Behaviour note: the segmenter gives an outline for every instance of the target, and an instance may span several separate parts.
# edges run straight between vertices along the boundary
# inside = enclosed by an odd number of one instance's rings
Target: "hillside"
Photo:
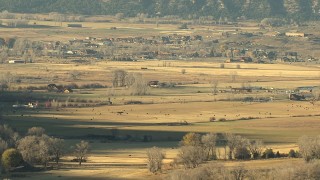
[[[11,12],[26,13],[45,13],[54,12],[91,15],[98,15],[102,14],[107,15],[113,15],[117,13],[123,13],[127,16],[135,16],[139,13],[144,13],[152,16],[161,15],[159,16],[175,15],[186,18],[197,18],[203,16],[211,16],[216,19],[222,18],[235,19],[239,17],[245,17],[248,19],[261,19],[267,17],[272,17],[291,18],[297,20],[311,20],[319,18],[320,0],[45,0],[0,0],[0,11],[7,10]]]

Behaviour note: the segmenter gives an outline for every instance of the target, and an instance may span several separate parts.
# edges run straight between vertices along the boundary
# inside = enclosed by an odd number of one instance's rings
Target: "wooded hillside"
[[[117,13],[124,13],[125,16],[135,16],[140,13],[148,14],[150,16],[158,16],[176,15],[185,18],[198,18],[202,16],[210,16],[216,19],[222,18],[226,18],[234,20],[240,17],[250,19],[262,19],[268,17],[278,17],[299,20],[311,20],[319,18],[320,0],[44,0],[0,0],[0,11],[7,10],[11,12],[26,13],[46,13],[53,12],[77,14],[96,15],[104,14],[105,15],[114,15]]]

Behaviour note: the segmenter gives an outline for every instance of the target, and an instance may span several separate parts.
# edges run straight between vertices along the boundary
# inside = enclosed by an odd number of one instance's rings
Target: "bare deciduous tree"
[[[261,157],[264,146],[262,141],[260,140],[252,140],[251,142],[250,140],[249,146],[248,146],[251,153],[253,159],[257,159],[257,158]]]
[[[29,47],[30,43],[30,41],[26,39],[24,39],[20,38],[16,40],[13,47],[13,53],[16,55],[23,55],[23,54],[28,47]]]
[[[78,161],[80,166],[81,166],[82,162],[87,159],[87,156],[89,151],[90,145],[89,147],[89,142],[85,141],[81,141],[80,143],[76,144],[76,146],[74,150],[74,153],[77,160]]]
[[[228,134],[225,134],[225,137],[227,141],[227,145],[229,148],[229,156],[228,154],[229,159],[233,159],[233,155],[235,150],[238,145],[239,141],[241,141],[241,136],[238,136],[230,133],[226,133]]]
[[[128,73],[124,70],[116,70],[112,72],[112,77],[113,77],[112,79],[113,87],[121,87],[125,86],[125,81],[127,74]]]
[[[148,164],[148,168],[150,172],[155,173],[159,171],[161,171],[162,166],[162,162],[165,157],[165,153],[160,149],[156,147],[154,147],[147,150]]]
[[[183,164],[185,168],[194,168],[198,166],[202,163],[207,159],[207,153],[202,147],[196,146],[182,146],[179,151],[177,159],[177,162]]]
[[[299,138],[298,144],[299,148],[299,151],[302,157],[308,162],[313,159],[320,159],[320,136],[313,137],[305,136],[301,136],[303,137]]]
[[[316,88],[313,88],[312,90],[312,94],[315,101],[319,101],[320,99],[320,86]]]
[[[201,141],[203,145],[204,148],[208,150],[208,159],[216,159],[216,143],[217,135],[213,133],[209,133],[205,135],[204,134],[201,138]]]
[[[7,142],[0,137],[0,156],[1,158],[1,154],[8,148],[8,146]]]
[[[1,64],[5,63],[8,58],[8,54],[7,51],[2,51],[0,54],[0,64]]]
[[[10,91],[11,87],[11,84],[15,81],[15,77],[9,72],[7,72],[2,74],[1,73],[0,80],[0,85],[1,91],[4,91],[5,89]]]
[[[58,166],[59,162],[59,161],[62,156],[64,152],[64,141],[63,139],[55,138],[50,138],[49,143],[50,151],[51,155]]]
[[[16,142],[17,141],[19,137],[18,133],[14,132],[8,125],[0,125],[0,138],[4,141],[6,142],[8,147],[14,147]]]
[[[219,82],[217,80],[213,80],[211,83],[211,93],[214,95],[216,95],[218,91],[217,90]]]
[[[249,170],[245,169],[243,165],[241,165],[236,167],[235,167],[230,170],[230,174],[232,179],[235,180],[242,180],[246,179],[246,175],[248,171]]]
[[[27,135],[32,136],[39,136],[40,137],[45,134],[45,129],[41,127],[31,127],[33,128],[29,128],[27,134]]]
[[[237,82],[236,81],[238,75],[237,71],[234,71],[230,72],[231,81],[233,82]]]
[[[134,75],[134,83],[130,86],[131,94],[132,95],[146,95],[148,92],[149,87],[146,81],[142,75],[143,74],[137,73],[135,74]]]

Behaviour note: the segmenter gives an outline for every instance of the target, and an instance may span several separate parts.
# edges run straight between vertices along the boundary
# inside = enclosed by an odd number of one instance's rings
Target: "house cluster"
[[[105,38],[91,37],[87,37],[83,39],[72,39],[64,43],[59,41],[53,42],[48,42],[44,44],[44,49],[48,56],[53,56],[67,58],[73,58],[92,57],[98,59],[110,59],[114,61],[133,61],[141,59],[164,59],[168,60],[202,58],[220,57],[225,58],[227,63],[250,63],[254,62],[259,63],[271,63],[272,61],[291,62],[295,62],[306,61],[296,52],[280,52],[260,44],[247,38],[245,40],[233,41],[229,41],[221,43],[219,38],[228,38],[232,36],[238,37],[244,37],[263,36],[263,33],[248,33],[235,31],[222,33],[220,37],[213,35],[209,35],[205,36],[197,35],[167,34],[155,36],[143,37],[145,36],[121,37],[109,37]],[[269,33],[270,36],[277,36],[304,37],[309,36],[304,33],[292,32],[284,33],[276,32],[274,33]],[[311,56],[310,60],[314,60]]]
[[[310,99],[314,98],[313,91],[315,91],[315,89],[320,88],[320,87],[314,86],[301,86],[303,87],[298,87],[290,93],[289,94],[289,99],[292,100],[299,100],[299,101],[301,100]]]

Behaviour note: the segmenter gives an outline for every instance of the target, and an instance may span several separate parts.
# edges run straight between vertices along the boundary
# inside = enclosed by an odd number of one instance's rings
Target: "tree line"
[[[291,149],[287,154],[275,152],[270,148],[266,148],[264,144],[261,140],[250,140],[241,136],[229,133],[218,136],[213,133],[202,135],[195,133],[189,133],[184,136],[179,144],[180,146],[178,153],[176,157],[170,165],[175,169],[180,169],[181,166],[189,170],[174,170],[171,175],[171,179],[248,179],[257,179],[263,175],[267,176],[266,172],[255,173],[254,175],[242,166],[231,168],[227,168],[220,164],[217,164],[215,160],[247,160],[277,158],[283,157],[296,158],[303,158],[305,161],[304,170],[313,171],[308,174],[298,174],[304,172],[296,166],[290,168],[300,173],[295,174],[293,179],[297,179],[305,177],[310,177],[311,180],[315,177],[320,177],[320,172],[318,168],[320,167],[320,136],[311,137],[309,136],[302,136],[298,141],[299,150],[297,151]],[[156,146],[147,150],[148,168],[151,173],[161,172],[163,159],[165,158],[165,152]],[[268,175],[265,179],[272,179],[272,171],[270,171]],[[223,148],[223,152],[219,151]],[[221,147],[218,150],[217,147]]]
[[[75,157],[73,161],[78,162],[80,166],[81,163],[86,161],[90,148],[89,143],[85,141],[81,141],[74,146],[75,147],[67,148],[64,139],[52,137],[48,136],[45,131],[42,127],[33,127],[28,130],[25,136],[20,135],[7,125],[0,125],[0,156],[1,160],[0,167],[0,174],[3,173],[13,171],[19,167],[28,168],[32,168],[39,165],[47,168],[49,162],[54,162],[58,168],[58,166],[62,157],[68,154]]]
[[[216,19],[225,18],[235,20],[240,17],[244,17],[250,19],[261,19],[269,17],[276,17],[292,19],[303,21],[304,20],[311,20],[319,18],[319,0],[253,0],[249,1],[229,0],[111,0],[107,1],[95,0],[49,0],[45,1],[39,0],[0,0],[0,11],[7,10],[11,12],[24,13],[45,13],[54,12],[74,14],[99,15],[114,15],[118,13],[122,13],[126,16],[135,16],[142,13],[147,14],[152,17],[161,16],[176,15],[185,18],[198,18],[204,16],[210,16]]]

